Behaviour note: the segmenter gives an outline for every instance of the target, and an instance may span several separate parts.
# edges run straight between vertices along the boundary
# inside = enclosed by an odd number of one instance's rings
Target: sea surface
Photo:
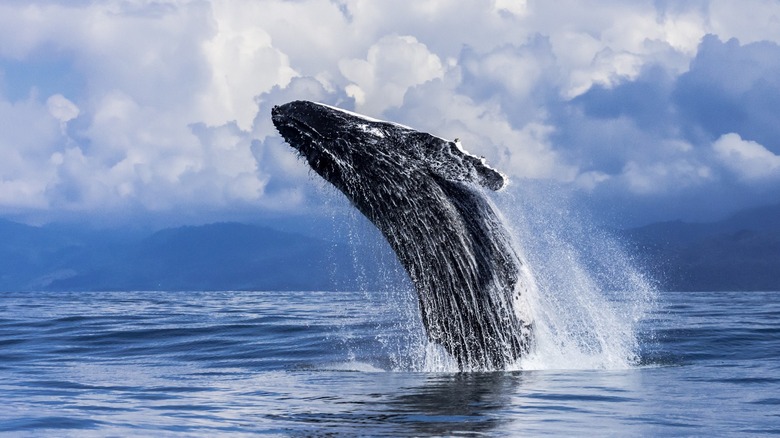
[[[127,292],[3,293],[0,298],[0,436],[512,436],[751,436],[780,435],[780,292],[658,293],[656,305],[637,323],[638,359],[626,367],[576,367],[567,361],[511,371],[463,373],[439,369],[426,358],[432,354],[413,315],[405,294],[358,292]]]

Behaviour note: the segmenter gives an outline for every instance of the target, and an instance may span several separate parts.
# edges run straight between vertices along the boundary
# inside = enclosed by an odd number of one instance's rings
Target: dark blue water
[[[620,369],[541,369],[486,373],[426,372],[425,349],[420,347],[421,332],[400,296],[347,292],[325,293],[297,292],[111,292],[103,293],[5,293],[0,301],[0,434],[15,436],[208,436],[228,435],[305,436],[315,435],[460,436],[584,435],[647,436],[763,435],[780,433],[780,293],[662,293],[655,309],[639,323],[639,363]]]

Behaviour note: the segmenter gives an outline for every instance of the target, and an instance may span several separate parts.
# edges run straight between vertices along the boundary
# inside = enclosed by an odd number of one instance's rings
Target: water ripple
[[[420,328],[385,296],[372,297],[361,293],[284,293],[235,292],[189,293],[118,292],[114,293],[69,293],[9,294],[0,297],[0,394],[5,406],[0,411],[0,433],[16,436],[217,436],[221,435],[322,436],[355,436],[540,435],[579,436],[585,431],[602,431],[605,435],[630,436],[773,434],[780,429],[780,398],[780,294],[665,294],[659,309],[644,322],[653,328],[643,335],[643,366],[619,370],[550,370],[480,373],[428,373],[409,365],[425,358],[416,351]]]

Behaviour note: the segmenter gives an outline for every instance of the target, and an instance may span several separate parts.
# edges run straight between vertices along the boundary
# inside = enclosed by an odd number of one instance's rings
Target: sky
[[[6,0],[0,3],[0,217],[30,223],[81,221],[118,224],[157,220],[186,223],[315,213],[330,201],[307,167],[278,136],[270,120],[271,106],[297,99],[314,100],[401,123],[446,138],[460,138],[463,146],[509,176],[514,187],[555,187],[616,226],[633,226],[660,220],[716,220],[742,208],[780,202],[780,2],[775,0],[603,1],[472,0],[216,0],[212,1],[94,0]]]

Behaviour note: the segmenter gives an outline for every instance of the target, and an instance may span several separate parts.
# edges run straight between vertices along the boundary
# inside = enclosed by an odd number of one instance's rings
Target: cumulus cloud
[[[642,195],[664,193],[699,184],[704,180],[711,178],[711,170],[706,166],[682,159],[670,162],[643,164],[631,161],[626,164],[620,176],[622,180],[627,183],[627,187],[631,192]]]
[[[682,128],[692,141],[709,142],[727,133],[738,133],[753,139],[775,151],[780,151],[780,116],[776,110],[780,104],[780,45],[767,41],[744,44],[734,38],[724,42],[714,35],[708,35],[703,40],[689,70],[677,78],[672,103],[684,119]]]
[[[605,199],[639,199],[651,197],[665,197],[670,206],[679,202],[678,210],[691,205],[690,199],[717,199],[716,204],[736,207],[759,203],[778,202],[767,185],[773,180],[775,158],[780,150],[780,117],[774,109],[780,104],[780,71],[777,60],[780,55],[780,45],[767,41],[745,44],[733,39],[724,41],[714,35],[707,35],[702,40],[687,70],[679,74],[661,65],[649,65],[635,78],[612,86],[596,85],[570,102],[575,110],[563,113],[557,123],[561,134],[557,141],[570,144],[569,152],[576,153],[576,163],[592,163],[586,170],[606,173],[599,182],[585,180],[589,189]],[[623,192],[615,187],[616,181],[623,181]]]
[[[50,114],[61,123],[64,124],[78,116],[79,110],[75,104],[60,94],[56,94],[49,97],[46,102]]]
[[[780,44],[780,26],[777,25],[780,20],[780,3],[770,0],[755,0],[737,3],[727,0],[711,0],[707,5],[711,18],[711,33],[718,35],[725,40],[735,38],[745,43],[768,41]]]
[[[102,2],[10,1],[0,4],[0,190],[0,213],[55,218],[62,212],[161,213],[288,210],[318,203],[308,170],[282,142],[268,118],[271,106],[295,99],[316,100],[400,122],[449,138],[459,137],[468,150],[482,156],[514,178],[550,180],[584,192],[593,202],[639,204],[645,199],[676,201],[722,193],[725,184],[735,184],[741,202],[768,201],[777,170],[780,91],[780,28],[775,23],[780,12],[776,3],[768,0],[679,2],[605,1],[583,7],[582,2],[410,0],[392,2],[357,0],[178,1],[110,0]],[[29,72],[55,63],[58,71]]]
[[[0,101],[0,150],[3,158],[0,162],[0,203],[5,211],[15,212],[21,209],[47,209],[48,201],[44,193],[49,182],[54,175],[50,159],[52,152],[64,144],[58,121],[50,113],[46,106],[34,99],[29,99],[24,101],[14,102]]]
[[[740,135],[735,133],[729,133],[718,138],[712,145],[717,158],[728,168],[742,178],[749,180],[768,179],[766,178],[780,179],[780,155],[773,153],[757,142],[742,139]]]
[[[351,82],[344,88],[348,95],[355,99],[357,111],[369,114],[379,115],[389,108],[401,106],[408,88],[440,77],[445,73],[441,61],[436,55],[429,52],[427,47],[412,36],[388,36],[381,39],[369,48],[366,59],[346,59],[339,62],[339,69],[342,75]]]
[[[234,120],[242,128],[249,129],[257,111],[254,97],[278,85],[285,86],[297,73],[290,67],[287,55],[273,47],[271,35],[248,19],[252,14],[243,9],[231,5],[231,2],[215,2],[213,5],[214,35],[202,44],[207,63],[211,70],[211,82],[201,97],[201,105],[204,121],[209,124],[216,125]],[[261,10],[263,3],[254,3],[255,11]]]

